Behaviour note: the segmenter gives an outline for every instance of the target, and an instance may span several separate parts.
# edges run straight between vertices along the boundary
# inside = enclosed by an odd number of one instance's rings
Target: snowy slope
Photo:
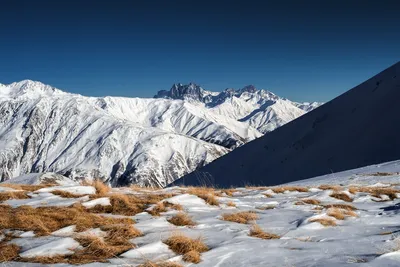
[[[199,177],[208,179],[220,186],[243,185],[243,184],[270,185],[294,181],[320,175],[398,159],[400,158],[400,140],[397,135],[400,130],[400,116],[398,116],[398,107],[400,96],[400,63],[397,63],[379,74],[333,100],[266,135],[245,145],[222,157],[203,168],[192,173],[181,180],[188,184],[198,184]]]
[[[196,99],[154,99],[111,97],[85,97],[80,95],[67,93],[42,83],[28,80],[8,85],[0,85],[0,180],[6,180],[27,173],[56,172],[73,178],[88,177],[99,177],[107,180],[114,185],[134,183],[164,186],[185,174],[212,161],[233,149],[262,135],[250,121],[242,121],[237,117],[233,117],[209,107],[197,97]],[[201,90],[201,95],[215,97],[219,94]],[[263,124],[271,124],[273,129],[281,124],[264,120]],[[173,87],[174,96],[180,92],[178,87]],[[304,113],[295,113],[298,117]],[[293,114],[287,116],[292,119]]]

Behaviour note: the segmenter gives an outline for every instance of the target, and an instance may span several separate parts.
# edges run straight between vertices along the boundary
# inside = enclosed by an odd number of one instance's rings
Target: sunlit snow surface
[[[184,266],[230,267],[235,266],[293,266],[297,267],[320,266],[400,266],[400,248],[395,246],[400,241],[396,234],[400,232],[400,203],[399,198],[377,203],[375,198],[365,193],[350,194],[348,190],[348,185],[358,185],[376,187],[390,186],[395,189],[400,189],[399,161],[388,163],[330,175],[302,181],[294,184],[309,187],[309,192],[287,192],[276,194],[269,188],[237,188],[232,196],[223,195],[218,198],[220,206],[211,206],[202,199],[186,192],[187,188],[171,187],[152,193],[167,192],[177,194],[166,200],[171,203],[180,204],[198,225],[191,227],[176,227],[166,220],[178,212],[172,209],[156,217],[144,212],[132,216],[136,221],[135,227],[143,232],[143,236],[130,240],[138,247],[125,252],[117,258],[110,259],[108,263],[96,263],[86,266],[137,266],[147,259],[155,261],[162,260],[178,261]],[[79,245],[73,241],[74,227],[72,226],[57,231],[46,237],[32,237],[32,233],[19,233],[19,237],[10,241],[22,246],[21,255],[42,256],[68,253]],[[171,251],[162,241],[178,231],[192,237],[201,237],[211,250],[201,254],[202,261],[196,265],[183,262],[180,256]],[[248,236],[250,225],[231,222],[221,220],[221,214],[247,210],[255,211],[259,217],[256,222],[265,232],[281,235],[281,239],[265,240]],[[327,209],[317,210],[315,205],[294,205],[298,200],[308,198],[321,201],[321,206],[336,203],[346,203],[355,206],[357,217],[347,217],[343,220],[337,220],[327,214]],[[333,190],[322,190],[317,188],[323,184],[344,184],[343,191],[354,200],[350,203],[329,196]],[[46,206],[58,206],[62,204],[58,196],[51,199],[51,188],[47,192],[34,192],[35,196],[23,204],[36,206],[35,198],[46,199]],[[330,217],[334,219],[338,226],[325,227],[316,222],[309,222],[310,218]],[[132,188],[121,188],[112,190],[118,192],[140,194],[152,194],[146,191],[136,191]],[[83,205],[92,206],[94,200],[84,199],[64,199],[64,201],[82,202]],[[47,265],[12,262],[5,266],[45,266]],[[75,186],[76,193],[89,193],[85,187]],[[108,205],[110,200],[104,198],[96,200],[97,204]],[[91,234],[102,235],[101,229],[92,229]],[[237,207],[228,207],[227,202],[234,202]],[[11,200],[5,203],[12,204],[19,200]],[[65,263],[51,266],[69,266]],[[69,191],[70,185],[66,185],[64,190]],[[63,190],[63,186],[58,186],[58,190]],[[265,210],[261,207],[273,207]]]

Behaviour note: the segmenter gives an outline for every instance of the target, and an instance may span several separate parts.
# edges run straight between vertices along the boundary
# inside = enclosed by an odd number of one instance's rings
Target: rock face
[[[55,172],[74,179],[80,177],[105,179],[114,186],[135,183],[143,185],[151,185],[164,186],[187,173],[212,161],[241,145],[262,135],[250,121],[235,115],[226,116],[232,106],[229,102],[235,101],[245,93],[235,92],[220,103],[227,103],[228,109],[218,108],[217,98],[226,93],[214,93],[206,91],[194,84],[173,86],[170,91],[159,92],[159,99],[152,99],[109,97],[96,98],[67,93],[42,83],[27,80],[9,85],[0,85],[0,182],[17,176],[30,173]],[[304,113],[302,111],[276,120],[270,128],[280,126],[285,120]],[[252,109],[250,105],[245,107],[246,112],[235,106],[236,113],[246,115]],[[252,95],[261,92],[256,90]]]
[[[400,128],[400,117],[398,113],[400,94],[400,62],[329,102],[307,114],[239,148],[204,167],[180,179],[177,183],[196,184],[207,182],[226,187],[249,184],[254,185],[272,185],[295,181],[317,176],[400,159],[400,139],[398,135]]]

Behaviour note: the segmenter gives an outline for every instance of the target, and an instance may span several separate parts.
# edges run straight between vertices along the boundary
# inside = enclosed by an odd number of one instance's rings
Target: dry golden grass
[[[357,208],[352,205],[348,204],[340,204],[336,203],[334,204],[330,204],[323,206],[326,208],[336,208],[348,210],[357,210]]]
[[[274,193],[284,193],[286,191],[290,191],[307,192],[309,191],[308,188],[299,186],[280,186],[282,187],[277,187],[271,188]]]
[[[328,218],[312,218],[314,219],[309,219],[309,222],[317,222],[324,226],[336,226],[336,223],[334,219]]]
[[[227,206],[232,207],[236,207],[236,204],[232,201],[230,201],[226,203]]]
[[[306,204],[315,205],[319,205],[321,202],[319,200],[315,199],[301,199],[302,202]]]
[[[348,202],[352,202],[353,200],[352,198],[345,193],[343,192],[334,192],[329,196],[331,197],[342,200]]]
[[[60,190],[55,190],[50,192],[53,193],[51,194],[57,195],[64,198],[79,198],[85,196],[85,195],[74,194],[72,193]]]
[[[354,211],[345,209],[335,208],[331,208],[327,210],[327,215],[331,216],[339,220],[344,220],[346,216],[347,217],[349,216],[353,217],[357,217],[357,215]]]
[[[278,239],[281,237],[275,234],[268,233],[264,231],[263,230],[259,225],[255,224],[253,224],[250,229],[249,236],[255,237],[263,239]]]
[[[390,187],[363,187],[351,186],[353,187],[349,187],[349,192],[353,194],[358,193],[356,192],[370,193],[370,195],[377,198],[381,198],[381,195],[386,195],[392,200],[396,199],[397,198],[397,194],[400,193],[400,190]]]
[[[342,189],[342,186],[336,185],[328,185],[324,184],[326,185],[320,185],[318,188],[322,190],[329,190],[338,191],[342,191],[343,187]]]
[[[196,224],[189,215],[183,212],[180,212],[178,213],[167,220],[168,222],[177,226],[192,226],[196,225]]]
[[[253,211],[242,211],[242,212],[222,214],[222,219],[226,221],[229,221],[243,224],[247,224],[258,219],[258,215]]]
[[[237,192],[237,190],[235,189],[225,189],[221,190],[221,192],[226,194],[228,196],[232,197],[235,192]]]
[[[6,262],[11,261],[17,258],[19,254],[20,250],[20,247],[14,244],[7,244],[4,242],[2,243],[0,243],[0,262]]]
[[[198,251],[194,250],[188,252],[183,255],[182,260],[186,262],[191,262],[196,264],[201,262],[201,255]]]
[[[129,218],[114,218],[101,216],[87,212],[81,205],[78,204],[71,207],[43,207],[33,208],[29,206],[23,206],[16,208],[11,208],[10,206],[0,205],[0,229],[10,229],[26,231],[34,231],[36,235],[43,236],[67,226],[76,225],[78,231],[83,231],[91,228],[95,228],[112,224],[132,224],[133,220]]]
[[[209,250],[208,246],[204,243],[201,237],[194,239],[191,238],[178,233],[174,234],[167,239],[163,241],[166,245],[168,245],[171,250],[178,254],[183,255],[184,255],[184,258],[189,261],[192,260],[196,260],[191,262],[197,263],[201,261],[198,258],[198,261],[193,252],[194,251],[200,253],[205,252]],[[186,256],[185,258],[185,254],[189,254]]]
[[[155,204],[166,198],[173,196],[170,194],[152,194],[134,195],[130,195],[119,193],[114,193],[107,196],[110,198],[111,205],[107,206],[96,205],[95,207],[89,209],[89,211],[96,213],[110,213],[120,215],[132,216],[138,213],[145,211],[150,205]]]
[[[6,187],[11,188],[17,190],[22,190],[31,192],[36,191],[40,189],[52,186],[54,186],[57,184],[48,184],[32,185],[14,184],[1,184],[1,187]]]
[[[264,193],[264,196],[268,198],[273,198],[273,195],[266,193]]]
[[[94,187],[95,187],[97,194],[103,196],[107,194],[111,191],[111,188],[103,182],[99,180],[95,180],[91,185]]]
[[[158,203],[149,210],[147,210],[148,213],[154,216],[160,216],[160,213],[163,212],[167,212],[169,208],[170,209],[174,209],[182,212],[183,208],[180,204],[175,204],[165,201]]]
[[[12,192],[0,192],[0,202],[2,202],[11,199],[26,199],[30,198],[27,194],[27,192],[23,191],[16,191]]]
[[[131,239],[137,237],[144,235],[143,234],[131,224],[115,224],[113,225],[109,225],[101,226],[100,229],[107,232],[107,234],[104,240],[108,244],[115,246],[125,245],[129,244],[129,239]]]
[[[159,262],[146,261],[145,263],[138,266],[139,267],[184,267],[181,264],[174,262],[167,261]]]
[[[216,197],[216,193],[214,188],[204,187],[190,187],[187,189],[187,193],[198,196],[198,197],[204,199],[207,204],[212,205],[218,206],[219,204],[219,202],[217,198]]]

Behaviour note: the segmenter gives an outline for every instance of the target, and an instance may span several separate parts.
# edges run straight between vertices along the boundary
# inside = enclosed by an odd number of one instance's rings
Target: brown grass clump
[[[154,263],[156,262],[146,261],[145,263],[138,266],[139,267],[184,267],[180,264],[175,262],[166,261],[160,262]]]
[[[14,244],[12,244],[0,243],[0,262],[6,262],[11,261],[17,258],[19,254],[20,250],[20,247]]]
[[[334,192],[329,196],[331,197],[342,200],[348,202],[352,202],[353,200],[352,198],[345,193],[343,192]]]
[[[110,199],[111,205],[107,206],[98,205],[88,210],[95,213],[110,213],[120,215],[132,216],[138,213],[145,211],[150,205],[155,204],[166,198],[173,196],[170,194],[155,194],[131,195],[118,193],[107,195]]]
[[[93,180],[92,186],[95,187],[97,194],[103,196],[107,194],[111,191],[111,188],[103,182],[99,180],[95,180],[94,182]]]
[[[330,204],[323,206],[326,208],[336,208],[348,210],[357,210],[357,208],[352,205],[348,204]]]
[[[400,193],[400,190],[390,187],[358,187],[354,186],[349,188],[349,193],[350,191],[353,195],[354,194],[358,192],[370,193],[372,197],[381,198],[381,195],[386,195],[392,200],[396,199],[397,197],[397,193]]]
[[[339,220],[344,220],[345,218],[345,217],[349,216],[353,217],[357,217],[357,215],[354,211],[345,209],[335,208],[331,208],[327,210],[327,215],[334,217]]]
[[[301,201],[306,204],[315,205],[319,205],[321,202],[319,200],[315,199],[302,199]]]
[[[75,194],[68,192],[60,190],[55,190],[50,192],[53,193],[51,194],[57,195],[64,198],[79,198],[84,196],[86,195],[81,195]]]
[[[193,226],[197,224],[191,219],[191,218],[189,215],[183,212],[180,212],[178,213],[172,217],[168,219],[168,222],[177,226]]]
[[[299,186],[280,186],[282,187],[277,187],[271,188],[274,193],[284,193],[285,191],[289,191],[293,192],[294,191],[303,192],[307,192],[309,191],[308,188]]]
[[[222,190],[221,191],[221,192],[226,194],[226,195],[231,197],[233,196],[233,192],[234,193],[238,190],[234,189],[224,189]]]
[[[126,244],[130,245],[129,240],[130,239],[137,237],[144,235],[143,234],[131,224],[115,224],[113,225],[107,225],[100,227],[100,229],[107,232],[107,236],[104,239],[104,241],[111,245],[115,246],[126,245]]]
[[[336,185],[330,185],[324,184],[326,185],[320,185],[318,188],[322,190],[327,190],[340,191],[342,190],[342,186]]]
[[[57,184],[48,184],[32,185],[14,184],[1,184],[0,186],[2,187],[6,187],[11,188],[17,190],[29,191],[30,192],[36,191],[40,189],[52,186],[54,186]]]
[[[236,204],[232,201],[230,201],[226,203],[227,206],[232,207],[236,207]]]
[[[1,202],[12,199],[26,199],[30,198],[27,194],[27,192],[23,191],[13,191],[9,192],[0,192],[0,202]]]
[[[267,198],[273,198],[273,195],[266,193],[264,193],[264,196]]]
[[[255,237],[263,239],[278,239],[281,237],[279,236],[274,234],[268,233],[262,230],[262,229],[259,225],[255,224],[254,223],[250,229],[249,237],[250,236]]]
[[[212,205],[218,206],[219,205],[219,201],[217,200],[215,190],[214,188],[202,187],[189,187],[187,191],[187,193],[198,196],[198,197],[204,199],[207,204]]]
[[[167,240],[163,241],[166,245],[168,245],[171,250],[178,254],[183,255],[184,255],[184,259],[189,260],[187,261],[193,260],[195,260],[191,262],[197,263],[201,261],[198,259],[193,251],[200,253],[208,251],[209,249],[205,243],[203,242],[201,237],[195,239],[185,236],[181,234],[175,234],[170,237]]]
[[[334,219],[328,218],[312,218],[314,219],[309,219],[309,222],[317,222],[324,226],[336,226],[336,223]]]
[[[188,252],[183,255],[182,260],[186,262],[191,262],[196,264],[201,262],[201,256],[199,252],[194,250]]]
[[[257,219],[258,219],[258,215],[253,211],[243,211],[241,212],[225,214],[222,214],[222,216],[223,220],[228,221],[244,224],[248,224],[248,223]]]
[[[43,207],[33,208],[30,206],[21,206],[17,208],[12,208],[9,206],[0,205],[0,229],[10,229],[26,231],[34,231],[36,235],[41,236],[50,234],[52,232],[71,225],[76,225],[78,231],[83,231],[91,228],[95,228],[111,224],[132,224],[133,220],[129,218],[114,218],[101,216],[87,212],[81,205],[75,205],[71,207]]]

